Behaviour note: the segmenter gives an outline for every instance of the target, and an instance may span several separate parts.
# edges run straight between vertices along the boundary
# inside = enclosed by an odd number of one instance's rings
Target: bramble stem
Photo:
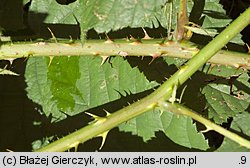
[[[64,151],[73,147],[77,146],[78,144],[97,136],[104,132],[106,132],[122,123],[140,115],[156,106],[161,104],[169,99],[172,93],[173,89],[176,84],[179,86],[189,79],[200,67],[204,64],[217,52],[224,46],[237,34],[243,30],[250,22],[250,8],[249,8],[243,13],[235,20],[223,31],[216,37],[190,60],[183,66],[170,78],[164,83],[156,90],[152,93],[144,98],[108,116],[96,122],[60,139],[44,147],[37,150],[38,151]]]
[[[101,56],[143,56],[152,56],[157,57],[161,56],[176,57],[185,59],[189,59],[193,57],[199,50],[193,43],[185,41],[179,42],[167,41],[162,44],[162,39],[153,39],[149,40],[142,40],[141,43],[124,40],[105,41],[103,40],[89,40],[85,41],[84,46],[80,41],[76,41],[71,43],[68,41],[62,41],[58,40],[58,43],[52,42],[14,43],[8,43],[0,45],[0,60],[13,60],[17,58],[27,57],[46,56],[63,56],[67,55],[74,56],[84,56],[88,55]],[[232,66],[238,68],[242,67],[246,69],[250,69],[250,59],[249,54],[245,53],[241,53],[229,51],[221,50],[213,57],[209,61],[210,63],[226,65]]]

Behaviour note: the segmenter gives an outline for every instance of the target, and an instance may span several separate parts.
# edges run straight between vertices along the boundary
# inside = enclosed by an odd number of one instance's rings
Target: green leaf
[[[205,140],[205,138],[202,133],[197,132],[196,125],[193,121],[192,118],[185,116],[179,116],[169,112],[163,112],[161,117],[164,133],[172,140],[176,143],[182,145],[186,147],[199,149],[202,150],[206,150],[209,148],[207,140]]]
[[[213,37],[219,33],[213,32],[215,31],[210,31],[207,29],[200,28],[188,26],[184,26],[185,28],[197,34],[199,34],[207,36],[212,36]]]
[[[51,142],[52,142],[54,137],[52,136],[50,137],[46,137],[41,140],[37,140],[33,141],[31,145],[32,145],[32,149],[35,150],[36,150],[47,145]]]
[[[96,0],[96,3],[91,5],[94,9],[92,13],[93,18],[97,23],[94,27],[97,32],[107,32],[111,30],[117,30],[128,26],[133,27],[151,27],[149,28],[158,27],[159,25],[157,19],[155,16],[161,12],[161,8],[163,4],[164,6],[165,1],[163,0],[140,0],[136,1],[126,0],[105,0],[107,1],[100,0]],[[87,15],[83,14],[82,16],[84,17]]]
[[[204,21],[202,27],[205,28],[211,29],[214,28],[222,28],[227,26],[231,20],[226,14],[226,12],[223,8],[223,7],[219,2],[219,0],[207,0],[204,7],[203,13]]]
[[[202,150],[206,150],[209,148],[208,143],[202,133],[197,132],[196,126],[190,117],[182,116],[177,116],[172,113],[164,111],[161,116],[159,110],[153,110],[155,111],[150,111],[124,123],[119,126],[119,130],[127,132],[132,132],[133,135],[137,135],[143,137],[143,141],[147,141],[154,137],[156,131],[163,131],[171,140],[180,145],[190,148],[194,148]]]
[[[189,29],[195,33],[203,35],[210,36],[214,37],[215,35],[220,33],[227,25],[229,25],[232,20],[227,16],[226,12],[223,8],[223,7],[219,2],[219,0],[207,0],[204,7],[200,20],[202,20],[203,21],[202,26],[202,28],[195,28],[189,27]],[[244,43],[241,39],[242,35],[239,34],[233,38],[230,42],[235,43],[240,45],[244,45]]]
[[[80,10],[80,7],[79,0],[75,2],[68,5],[62,5],[58,4],[55,0],[48,0],[44,1],[38,0],[32,0],[32,1],[29,12],[33,12],[42,14],[46,14],[47,16],[44,21],[45,23],[60,24],[77,24],[77,23],[74,17],[74,12],[77,12],[75,11]]]
[[[29,59],[26,70],[25,76],[28,87],[27,86],[28,97],[42,106],[44,112],[47,116],[52,115],[53,120],[61,120],[65,118],[66,114],[71,116],[87,110],[121,98],[121,94],[125,96],[128,93],[135,94],[152,88],[158,84],[155,82],[149,82],[139,70],[135,68],[131,68],[128,62],[119,57],[112,59],[112,65],[108,63],[101,65],[102,58],[98,57],[58,57],[53,59],[51,63],[50,63],[48,58],[33,58]]]
[[[176,58],[168,57],[163,57],[164,61],[167,61],[165,62],[169,65],[174,65],[178,68],[182,66],[186,61],[185,59]]]
[[[214,118],[215,122],[220,124],[227,121],[228,118],[234,116],[239,113],[243,112],[247,109],[250,104],[250,94],[249,89],[250,85],[249,80],[249,75],[243,70],[225,66],[216,66],[209,70],[211,75],[217,75],[210,78],[216,82],[207,85],[203,88],[202,93],[204,94],[207,101],[207,105],[209,114],[209,118]]]
[[[210,72],[208,73],[215,76],[215,78],[219,78],[218,79],[222,77],[223,78],[226,80],[226,79],[230,79],[230,77],[235,76],[241,76],[239,75],[243,74],[247,72],[240,68],[237,69],[233,67],[229,66],[219,65],[213,65],[213,67],[211,67],[210,65],[205,67],[207,68],[202,71],[206,72]]]
[[[136,135],[142,137],[144,142],[145,142],[155,137],[155,132],[158,131],[162,130],[162,125],[160,116],[158,110],[156,111],[151,110],[139,116],[124,123],[120,125],[119,126],[119,130],[122,131],[126,132],[130,132],[134,135]]]
[[[57,102],[52,101],[53,97],[53,96],[50,89],[51,83],[47,76],[48,71],[49,59],[50,58],[43,57],[39,57],[37,58],[30,58],[26,66],[25,78],[28,86],[26,89],[27,93],[27,95],[32,101],[41,105],[46,116],[52,115],[54,118],[54,120],[60,118],[66,118],[66,115],[60,112],[55,103]]]
[[[50,81],[50,90],[52,94],[52,98],[51,101],[56,102],[58,110],[64,112],[69,115],[73,115],[75,111],[79,111],[85,107],[85,101],[82,97],[80,91],[76,86],[76,82],[80,77],[81,73],[79,69],[79,57],[62,57],[60,58],[54,58],[48,68],[47,77],[48,81]]]
[[[239,113],[244,112],[247,108],[249,104],[248,102],[244,100],[240,100],[232,95],[228,94],[229,88],[230,90],[229,86],[220,84],[209,84],[203,88],[203,92],[205,96],[208,103],[207,106],[208,106],[209,118],[212,118],[216,123],[220,124],[224,122],[227,122],[227,119],[234,116]]]
[[[232,123],[230,129],[231,130],[246,138],[250,141],[250,126],[249,128],[250,115],[248,112],[244,112],[244,113],[239,114],[235,117],[234,118]],[[242,152],[250,152],[250,149],[248,149],[239,145],[239,144],[227,138],[225,138],[221,146],[217,150],[217,151],[222,152]]]
[[[30,9],[31,12],[43,13],[47,13],[47,16],[44,21],[45,23],[62,24],[77,24],[75,16],[80,23],[80,25],[82,30],[86,31],[93,28],[98,32],[107,32],[111,30],[117,30],[128,26],[133,27],[158,27],[159,25],[157,18],[161,18],[163,9],[162,8],[166,0],[140,0],[136,1],[126,0],[91,0],[93,1],[85,0],[79,0],[72,3],[68,5],[59,5],[56,1],[52,0],[43,1],[37,0],[33,0]]]

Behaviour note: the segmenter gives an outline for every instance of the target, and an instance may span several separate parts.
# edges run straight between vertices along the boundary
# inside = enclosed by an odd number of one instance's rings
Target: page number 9
[[[246,156],[241,156],[241,162],[238,164],[246,164]]]

